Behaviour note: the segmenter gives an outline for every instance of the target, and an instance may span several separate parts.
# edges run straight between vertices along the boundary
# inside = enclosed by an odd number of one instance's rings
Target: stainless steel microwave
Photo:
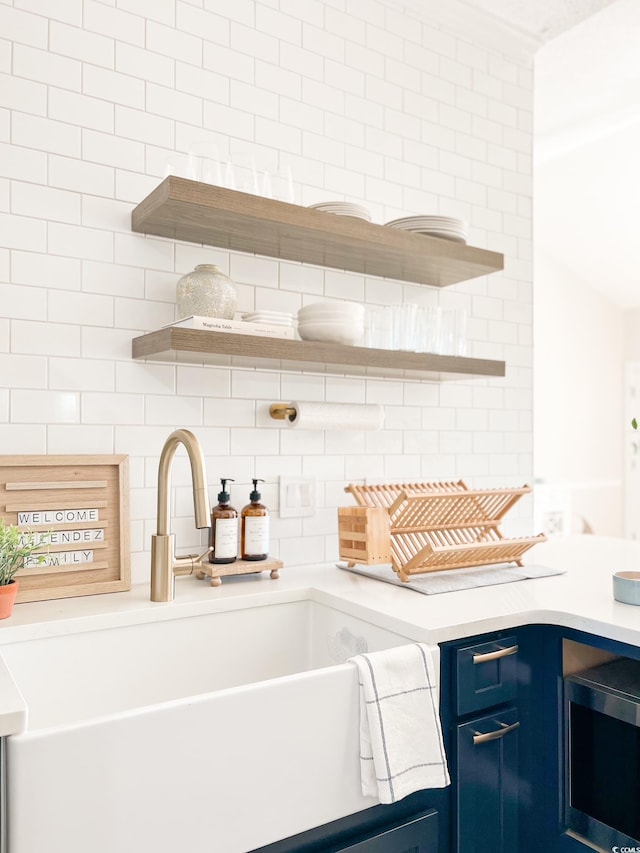
[[[564,815],[566,828],[599,849],[610,851],[617,847],[640,848],[640,661],[621,658],[564,678],[564,693],[565,748],[564,753]]]

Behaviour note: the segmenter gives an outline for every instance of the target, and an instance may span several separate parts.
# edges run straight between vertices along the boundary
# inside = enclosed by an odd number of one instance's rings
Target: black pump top
[[[254,490],[250,494],[250,501],[254,503],[259,502],[261,498],[261,493],[257,491],[257,486],[258,482],[266,482],[262,479],[253,479],[252,481],[254,486]]]
[[[230,478],[222,479],[221,478],[222,490],[218,495],[218,499],[219,503],[229,503],[230,499],[230,494],[226,490],[226,483],[230,481],[234,483],[234,480]]]

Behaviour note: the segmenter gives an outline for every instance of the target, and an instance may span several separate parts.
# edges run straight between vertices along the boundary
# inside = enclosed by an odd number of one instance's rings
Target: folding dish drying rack
[[[503,537],[497,525],[523,494],[531,493],[531,487],[471,490],[463,480],[422,483],[370,485],[347,485],[345,492],[352,494],[359,506],[338,508],[340,559],[352,566],[359,564],[371,565],[389,563],[404,583],[412,575],[458,568],[514,562],[521,567],[521,556],[535,544],[546,540],[546,535],[509,539]]]

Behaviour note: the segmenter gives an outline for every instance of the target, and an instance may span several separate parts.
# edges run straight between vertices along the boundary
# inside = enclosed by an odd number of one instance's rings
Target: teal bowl
[[[620,602],[633,605],[640,605],[640,572],[631,571],[616,572],[613,576],[613,591],[614,599]]]

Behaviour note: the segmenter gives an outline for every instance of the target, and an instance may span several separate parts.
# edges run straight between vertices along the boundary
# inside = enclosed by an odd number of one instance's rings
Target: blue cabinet
[[[460,853],[515,853],[518,849],[518,710],[514,707],[507,707],[457,725],[456,738],[457,772],[455,787],[456,813],[456,850]]]
[[[426,813],[392,828],[378,832],[368,837],[344,846],[329,848],[334,853],[438,853],[438,841],[437,812],[431,810]]]
[[[517,636],[510,634],[494,634],[442,646],[442,716],[452,779],[453,795],[451,833],[451,853],[518,853],[519,774],[518,747],[520,723],[517,707],[514,703],[518,695],[519,646]]]
[[[360,812],[263,847],[252,853],[448,853],[448,834],[449,826],[448,807],[449,789],[417,792],[392,805],[378,805]]]
[[[513,701],[516,695],[517,685],[516,671],[519,647],[515,635],[502,638],[486,640],[462,645],[456,649],[455,663],[457,716],[461,716],[509,701]]]

